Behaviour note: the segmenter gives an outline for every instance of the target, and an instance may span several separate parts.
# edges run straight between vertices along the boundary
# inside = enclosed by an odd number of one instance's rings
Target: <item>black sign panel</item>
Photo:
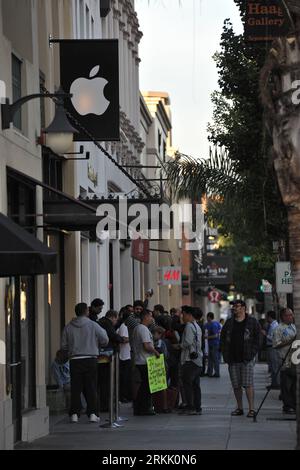
[[[194,281],[197,281],[203,285],[224,285],[232,283],[232,258],[228,256],[206,256],[199,264],[197,255],[195,255],[194,260]]]
[[[60,40],[60,60],[61,86],[65,92],[73,94],[72,99],[65,102],[65,107],[84,128],[88,130],[96,141],[115,141],[120,139],[119,106],[119,69],[118,40]],[[80,133],[75,136],[76,141],[87,141],[91,139],[78,129]],[[71,121],[72,126],[76,127],[75,123]]]
[[[247,0],[247,7],[245,23],[245,39],[252,42],[271,41],[278,37],[284,36],[288,33],[290,26],[290,22],[285,8],[281,0]]]

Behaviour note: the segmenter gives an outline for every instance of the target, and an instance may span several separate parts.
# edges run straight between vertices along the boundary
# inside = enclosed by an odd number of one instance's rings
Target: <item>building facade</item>
[[[104,312],[111,308],[118,310],[122,306],[144,297],[147,289],[152,288],[154,292],[150,306],[161,302],[167,310],[181,304],[181,286],[160,286],[160,267],[182,265],[179,240],[150,241],[150,260],[148,265],[132,258],[130,240],[102,238],[95,229],[95,210],[98,201],[134,195],[138,201],[142,194],[151,203],[153,194],[158,195],[157,202],[165,196],[163,165],[172,155],[170,99],[166,93],[150,93],[141,95],[139,89],[139,63],[138,46],[142,36],[139,26],[133,0],[21,0],[0,0],[0,99],[9,98],[12,103],[29,94],[56,92],[60,85],[59,46],[48,39],[119,39],[120,93],[120,142],[94,142],[84,142],[81,155],[81,143],[74,143],[70,151],[73,155],[56,155],[46,144],[43,131],[54,117],[55,103],[49,98],[29,101],[15,115],[10,129],[0,131],[0,212],[13,221],[57,254],[56,271],[44,269],[43,274],[13,275],[0,278],[0,449],[12,449],[16,442],[34,440],[49,433],[49,409],[47,405],[47,386],[52,383],[51,364],[60,345],[63,326],[74,316],[74,305],[79,302],[90,303],[93,298],[100,297],[105,301]],[[82,222],[90,209],[93,213],[93,225]],[[89,153],[89,159],[79,159]]]
[[[0,279],[0,339],[5,345],[5,358],[0,365],[0,449],[11,449],[16,441],[29,441],[47,434],[49,429],[49,415],[46,403],[46,361],[45,334],[47,326],[49,306],[48,275],[18,275]],[[0,75],[2,95],[1,100],[8,98],[13,102],[24,96],[39,92],[42,83],[52,90],[59,84],[57,65],[58,57],[49,47],[48,34],[53,34],[64,37],[72,37],[72,11],[70,2],[26,0],[22,2],[3,0],[0,3]],[[38,141],[45,118],[49,123],[54,114],[54,106],[50,99],[42,103],[36,99],[29,102],[15,114],[11,128],[0,132],[0,170],[1,174],[0,191],[0,211],[22,226],[36,238],[46,243],[52,236],[43,231],[43,192],[39,182],[43,183],[46,166],[42,159],[43,150]]]

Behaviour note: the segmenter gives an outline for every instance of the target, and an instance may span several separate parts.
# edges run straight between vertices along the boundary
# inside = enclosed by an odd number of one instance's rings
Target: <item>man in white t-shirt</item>
[[[131,365],[131,349],[129,341],[129,335],[127,325],[126,327],[125,322],[131,312],[124,309],[125,311],[122,318],[122,323],[117,331],[118,334],[122,337],[124,342],[119,346],[120,372],[120,402],[125,403],[132,401],[132,389],[131,378],[132,374]]]
[[[134,401],[134,415],[154,415],[155,413],[153,409],[148,377],[147,358],[154,355],[159,358],[160,356],[159,352],[154,348],[153,337],[148,328],[151,324],[153,320],[151,311],[145,311],[140,315],[141,323],[135,327],[132,338],[132,342],[134,357],[134,362],[140,374],[141,380],[140,386],[136,397]]]

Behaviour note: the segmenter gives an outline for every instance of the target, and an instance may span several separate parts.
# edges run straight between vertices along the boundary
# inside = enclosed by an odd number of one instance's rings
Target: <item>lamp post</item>
[[[70,94],[64,93],[61,87],[57,93],[41,94],[34,94],[21,98],[11,105],[8,98],[5,103],[1,105],[2,129],[9,129],[14,117],[15,113],[20,109],[22,105],[33,99],[40,98],[57,98],[55,114],[53,121],[44,131],[47,136],[47,146],[50,147],[53,152],[58,154],[62,154],[68,151],[72,143],[74,135],[77,131],[69,122],[66,115],[64,107],[64,100],[73,96]]]
[[[59,98],[56,103],[56,107],[54,119],[48,127],[43,131],[46,135],[46,144],[54,153],[59,154],[63,154],[67,152],[72,144],[74,135],[77,131],[69,122],[65,112],[63,99]],[[67,95],[71,97],[73,95]]]

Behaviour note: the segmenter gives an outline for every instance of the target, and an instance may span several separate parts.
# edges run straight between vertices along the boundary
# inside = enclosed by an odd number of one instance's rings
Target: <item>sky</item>
[[[217,82],[218,78],[216,65],[212,57],[219,47],[223,24],[226,18],[230,18],[237,33],[242,33],[242,26],[237,7],[232,0],[135,0],[135,5],[140,24],[140,28],[144,35],[141,41],[139,53],[141,59],[140,68],[140,90],[145,91],[164,91],[169,93],[171,100],[171,105],[173,129],[173,146],[183,153],[196,157],[208,157],[209,143],[207,139],[207,123],[211,120],[212,114],[211,93],[218,88]]]

